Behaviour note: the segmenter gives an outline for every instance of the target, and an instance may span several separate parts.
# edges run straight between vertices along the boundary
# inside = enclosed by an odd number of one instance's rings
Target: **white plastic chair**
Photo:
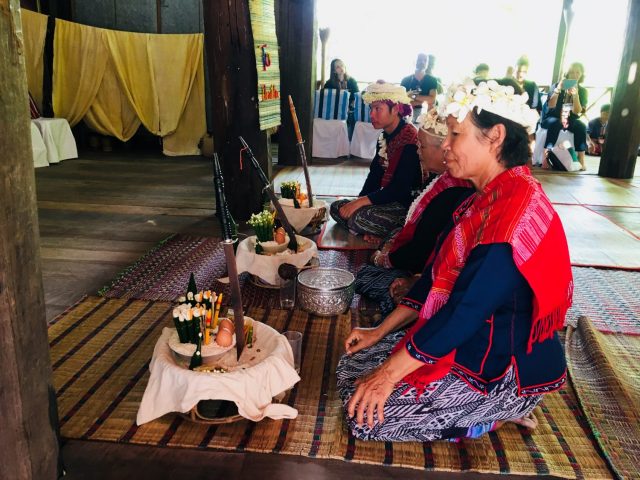
[[[346,90],[323,89],[315,91],[314,106],[313,137],[312,156],[319,158],[336,158],[349,155],[349,142],[347,125],[346,121],[348,116],[349,100],[350,93]]]
[[[350,155],[367,159],[373,159],[375,155],[377,142],[382,129],[375,129],[371,123],[370,116],[370,106],[363,102],[362,93],[356,93],[354,105],[355,108],[354,113],[355,124],[350,146]]]

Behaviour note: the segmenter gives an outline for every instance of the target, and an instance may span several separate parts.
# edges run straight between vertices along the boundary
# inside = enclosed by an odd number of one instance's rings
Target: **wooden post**
[[[564,0],[562,10],[559,27],[558,34],[555,59],[552,80],[551,84],[558,82],[561,78],[563,74],[564,61],[564,57],[573,15],[572,8],[573,0]]]
[[[633,177],[640,143],[640,0],[630,0],[624,47],[616,88],[613,94],[613,99],[604,147],[598,172],[600,176],[629,179]]]
[[[297,142],[288,103],[288,96],[291,95],[295,104],[307,159],[312,163],[313,101],[316,73],[316,55],[315,0],[300,1],[296,0],[276,0],[276,21],[278,41],[280,46],[281,104],[281,114],[282,122],[279,132],[278,163],[282,165],[301,165],[296,146]]]
[[[19,10],[19,0],[0,0],[0,111],[0,210],[0,327],[0,404],[2,408],[2,425],[0,429],[0,450],[2,456],[1,477],[9,479],[55,479],[58,474],[57,409],[55,393],[52,384],[52,368],[50,363],[44,300],[40,267],[39,238],[34,169],[31,146],[30,120],[22,32]]]
[[[203,12],[206,54],[210,77],[209,90],[213,107],[212,128],[215,149],[222,157],[221,165],[225,181],[227,200],[231,211],[236,220],[247,220],[251,214],[261,210],[263,202],[262,185],[249,164],[240,169],[240,143],[238,138],[241,134],[249,144],[265,173],[271,178],[271,165],[268,160],[266,132],[259,130],[257,77],[255,51],[247,0],[203,0]]]

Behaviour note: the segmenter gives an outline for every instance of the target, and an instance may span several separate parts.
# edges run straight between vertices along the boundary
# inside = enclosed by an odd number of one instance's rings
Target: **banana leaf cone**
[[[173,312],[173,319],[175,327],[179,337],[180,343],[189,343],[189,335],[187,331],[184,319],[180,317],[179,309],[177,307]]]
[[[187,291],[187,296],[188,298],[188,293],[192,293],[192,294],[195,299],[195,295],[199,292],[198,291],[196,284],[194,273],[192,272],[190,275]]]
[[[196,349],[192,357],[190,362],[189,369],[191,370],[202,365],[202,333],[199,331],[196,345]]]

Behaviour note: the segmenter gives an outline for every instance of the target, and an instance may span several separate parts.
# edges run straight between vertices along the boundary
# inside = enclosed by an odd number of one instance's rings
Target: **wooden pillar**
[[[237,136],[242,135],[249,145],[267,176],[271,179],[271,166],[268,160],[266,133],[259,128],[256,59],[247,0],[203,0],[203,13],[206,51],[210,78],[209,89],[213,109],[212,132],[215,149],[222,158],[221,166],[225,180],[225,192],[232,214],[236,220],[247,220],[251,214],[261,210],[263,202],[262,185],[249,163],[245,161],[241,171],[239,158],[241,146]]]
[[[564,60],[565,52],[573,16],[572,8],[573,0],[564,0],[560,19],[557,42],[555,59],[552,80],[551,84],[558,82],[561,78],[563,74]]]
[[[295,105],[307,158],[311,163],[313,112],[313,98],[316,73],[316,47],[317,37],[316,33],[315,0],[276,0],[276,21],[278,41],[280,46],[281,104],[281,112],[282,124],[279,131],[278,163],[286,165],[300,165],[296,144],[296,138],[292,123],[288,101],[288,95],[292,96]]]
[[[31,146],[30,121],[22,32],[18,0],[0,0],[0,111],[0,218],[0,337],[0,404],[2,408],[2,425],[0,429],[0,449],[2,461],[0,477],[10,479],[55,479],[58,473],[57,410],[55,394],[52,384],[52,368],[50,363],[44,300],[40,267],[39,242],[34,170]]]
[[[613,94],[613,99],[607,131],[607,135],[599,168],[598,175],[607,177],[628,179],[633,177],[640,143],[640,0],[629,0],[629,9],[624,48],[616,88]]]

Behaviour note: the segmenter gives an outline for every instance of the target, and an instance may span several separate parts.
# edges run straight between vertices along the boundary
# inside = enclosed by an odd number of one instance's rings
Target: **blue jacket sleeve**
[[[431,274],[431,269],[427,268],[406,295],[399,303],[399,305],[420,312],[430,290],[432,285]]]
[[[394,202],[398,202],[408,207],[411,201],[411,194],[412,188],[416,185],[417,175],[420,175],[419,160],[417,153],[417,147],[414,145],[405,145],[392,179],[388,185],[373,192],[367,194],[370,201],[375,205],[386,204]]]
[[[505,304],[513,295],[514,291],[526,282],[516,267],[513,260],[511,246],[505,243],[478,246],[470,254],[465,265],[458,278],[448,301],[410,340],[413,348],[408,349],[409,353],[419,359],[421,354],[428,357],[440,358],[470,340],[501,305]]]

